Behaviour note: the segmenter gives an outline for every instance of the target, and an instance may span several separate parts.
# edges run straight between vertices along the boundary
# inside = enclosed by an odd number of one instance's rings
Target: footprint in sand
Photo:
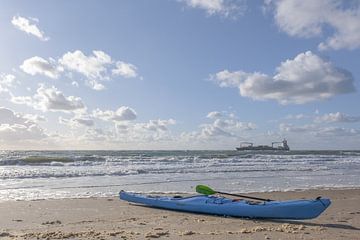
[[[18,222],[23,222],[23,220],[21,219],[14,219],[11,221]]]
[[[44,225],[52,225],[59,224],[63,223],[59,220],[54,220],[56,221],[47,221],[41,224]]]
[[[12,237],[13,235],[9,233],[5,232],[0,232],[0,237]]]

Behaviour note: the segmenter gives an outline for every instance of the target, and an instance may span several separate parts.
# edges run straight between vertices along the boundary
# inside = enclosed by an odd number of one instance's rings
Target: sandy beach
[[[194,214],[156,209],[129,204],[116,198],[102,198],[20,201],[8,201],[0,203],[0,239],[150,239],[154,238],[171,239],[360,239],[360,189],[334,189],[332,190],[313,190],[289,192],[279,192],[251,194],[262,197],[280,199],[313,198],[319,196],[325,196],[332,199],[332,205],[317,219],[305,221],[291,221],[257,220]]]

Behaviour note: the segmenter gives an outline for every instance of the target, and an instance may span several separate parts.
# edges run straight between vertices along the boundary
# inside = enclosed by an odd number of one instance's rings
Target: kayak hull
[[[232,216],[235,217],[256,218],[279,219],[295,219],[299,220],[304,219],[312,219],[317,217],[331,204],[330,199],[324,198],[305,200],[275,201],[255,203],[243,200],[237,201],[227,198],[222,197],[201,195],[189,197],[176,197],[150,196],[122,191],[119,194],[120,199],[134,203],[142,204],[153,207],[180,211],[218,215]]]

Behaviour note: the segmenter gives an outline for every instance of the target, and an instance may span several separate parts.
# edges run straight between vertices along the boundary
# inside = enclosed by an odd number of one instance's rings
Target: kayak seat
[[[176,195],[172,197],[175,199],[183,198],[183,197],[179,195]]]

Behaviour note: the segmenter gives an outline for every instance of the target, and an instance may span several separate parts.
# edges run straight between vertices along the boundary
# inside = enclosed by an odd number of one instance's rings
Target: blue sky
[[[359,79],[360,41],[360,5],[358,1],[292,1],[172,0],[72,1],[13,1],[3,1],[0,11],[0,143],[2,149],[233,149],[242,141],[251,141],[257,144],[266,144],[287,138],[292,149],[359,149],[360,143]]]

